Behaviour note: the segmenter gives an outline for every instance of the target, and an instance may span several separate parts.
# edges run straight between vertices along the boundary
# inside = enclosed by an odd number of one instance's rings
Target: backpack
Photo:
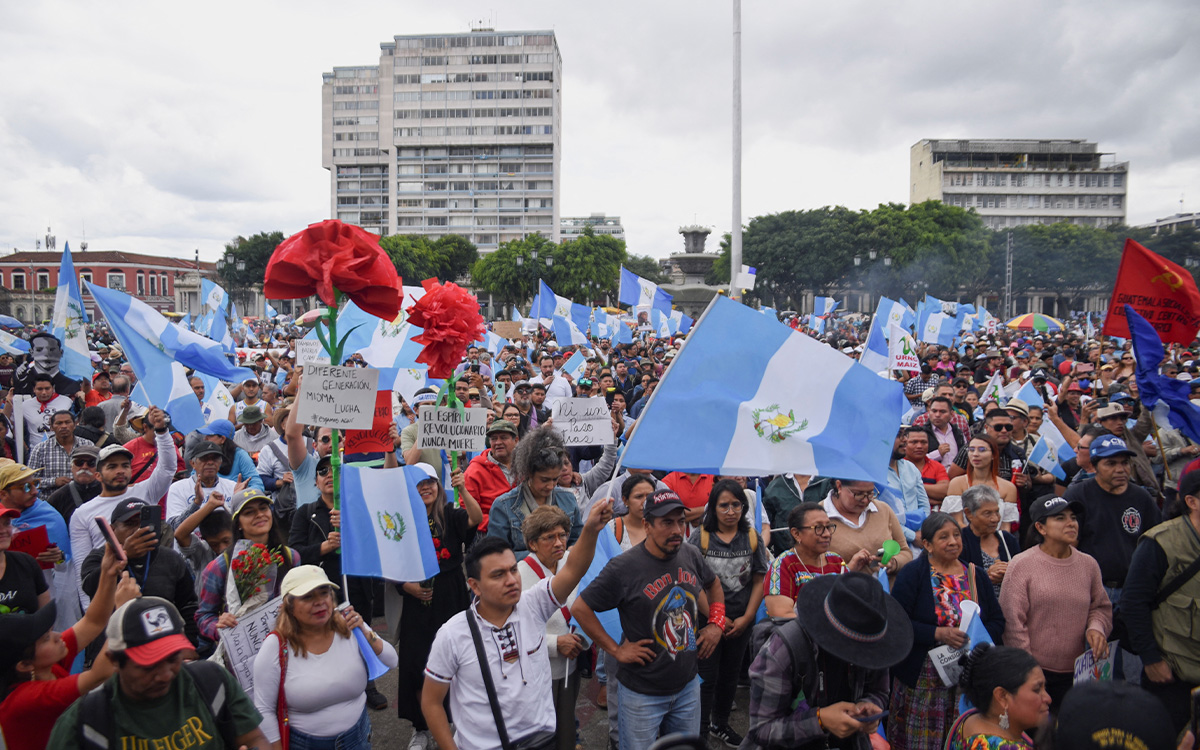
[[[227,699],[224,668],[214,663],[205,661],[186,662],[181,670],[191,678],[226,747],[232,749],[238,747],[232,713]],[[117,750],[118,746],[114,716],[110,708],[116,688],[116,680],[109,680],[101,687],[93,690],[82,698],[79,715],[79,747],[83,750]]]
[[[807,636],[797,618],[768,617],[754,626],[751,637],[751,651],[757,659],[772,636],[777,635],[784,643],[791,657],[793,669],[792,680],[793,698],[802,694],[810,697],[810,703],[819,688],[816,669],[809,669],[802,676],[798,674],[800,665],[807,663],[815,666],[818,655],[818,649]]]

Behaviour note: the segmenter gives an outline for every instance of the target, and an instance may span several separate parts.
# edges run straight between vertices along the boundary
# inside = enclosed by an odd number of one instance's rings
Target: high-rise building
[[[608,235],[620,240],[625,240],[625,233],[619,216],[608,216],[603,213],[594,213],[586,217],[562,217],[560,221],[561,240],[565,241],[582,235],[586,227],[590,227],[595,235]]]
[[[955,140],[924,140],[913,145],[910,151],[910,202],[939,200],[948,205],[975,209],[989,228],[996,229],[1021,225],[1066,222],[1089,226],[1102,227],[1125,222],[1128,163],[1116,161],[1114,154],[1100,152],[1096,143],[1083,140],[983,139]]]
[[[337,67],[322,76],[322,164],[330,171],[332,216],[380,234],[464,235],[486,253],[502,242],[538,233],[559,241],[558,197],[560,186],[561,104],[561,58],[553,31],[503,31],[477,29],[467,33],[400,36],[382,44],[378,65]]]

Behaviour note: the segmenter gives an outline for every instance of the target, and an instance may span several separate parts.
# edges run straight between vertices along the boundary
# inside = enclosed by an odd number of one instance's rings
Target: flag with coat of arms
[[[380,578],[398,582],[423,581],[439,573],[439,551],[430,531],[426,509],[417,489],[417,482],[431,477],[421,467],[410,466],[382,469],[343,465],[341,479],[341,499],[342,569],[344,574]]]

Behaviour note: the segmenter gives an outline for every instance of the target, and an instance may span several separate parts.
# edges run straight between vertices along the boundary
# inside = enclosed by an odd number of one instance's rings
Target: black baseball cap
[[[1093,750],[1123,748],[1175,748],[1176,738],[1172,719],[1159,699],[1140,688],[1120,681],[1089,681],[1074,686],[1067,693],[1060,708],[1054,731],[1054,747],[1064,750]]]
[[[115,508],[110,517],[110,522],[114,525],[139,515],[143,507],[147,507],[147,503],[140,499],[132,498],[121,501]]]
[[[645,502],[643,509],[643,517],[652,518],[662,517],[677,509],[682,510],[686,509],[682,501],[676,493],[669,489],[661,489],[653,493]]]
[[[1068,509],[1072,510],[1078,518],[1084,513],[1084,505],[1078,501],[1068,501],[1063,497],[1050,495],[1042,498],[1033,503],[1029,511],[1029,516],[1032,522],[1041,522],[1049,517],[1057,515]]]
[[[193,645],[184,634],[184,621],[177,609],[170,601],[158,597],[146,596],[129,601],[115,611],[109,620],[106,631],[108,649],[113,652],[123,652],[134,662],[142,667],[154,665],[181,651],[194,649]]]

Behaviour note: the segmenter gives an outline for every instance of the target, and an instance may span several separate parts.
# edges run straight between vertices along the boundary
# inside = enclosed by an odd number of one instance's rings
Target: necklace
[[[819,574],[810,569],[804,561],[800,552],[797,551],[796,557],[804,571],[810,575],[814,579],[820,576]],[[823,568],[825,563],[826,553],[822,553],[819,557],[818,569]]]

